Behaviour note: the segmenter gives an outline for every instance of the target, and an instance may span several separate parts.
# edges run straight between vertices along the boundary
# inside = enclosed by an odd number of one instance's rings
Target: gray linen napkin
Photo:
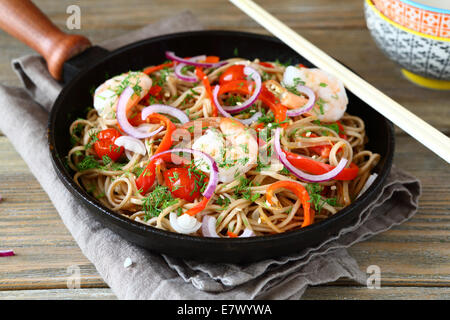
[[[178,259],[150,252],[125,240],[95,220],[62,184],[53,168],[47,147],[46,130],[48,113],[62,86],[51,78],[41,57],[32,55],[13,60],[13,66],[26,88],[17,88],[0,85],[0,128],[17,150],[50,198],[66,226],[87,258],[93,263],[102,277],[119,299],[222,299],[226,300],[241,299],[300,299],[308,286],[326,283],[345,277],[364,283],[366,278],[365,273],[360,270],[356,262],[348,253],[346,248],[373,235],[384,231],[412,217],[417,210],[421,188],[418,180],[394,167],[381,194],[360,214],[360,218],[334,238],[329,239],[316,247],[297,254],[244,265],[203,263]],[[129,43],[160,34],[182,31],[203,29],[190,12],[184,12],[162,22],[157,23],[100,45],[110,50]],[[134,264],[126,269],[122,263],[129,257]]]

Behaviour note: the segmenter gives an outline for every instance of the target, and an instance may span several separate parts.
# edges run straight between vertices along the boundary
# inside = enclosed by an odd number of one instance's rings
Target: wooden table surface
[[[309,288],[303,298],[310,299],[450,299],[450,166],[397,128],[397,144],[394,163],[416,176],[424,183],[419,212],[407,222],[349,249],[364,271],[370,265],[378,265],[381,270],[381,289],[376,290],[342,279],[330,284]],[[87,260],[62,222],[49,199],[5,136],[0,135],[0,193],[4,199],[0,206],[0,249],[13,248],[17,255],[10,258],[0,258],[0,299],[93,299],[115,299],[114,295],[101,278],[92,264]],[[414,86],[402,77],[398,68],[377,49],[366,27],[363,14],[363,0],[257,0],[258,3],[323,50],[346,64],[368,81],[429,123],[448,135],[450,131],[450,92],[431,91]],[[208,29],[242,30],[259,33],[267,32],[225,0],[95,0],[34,0],[36,4],[62,29],[66,30],[66,8],[74,3],[81,7],[82,28],[79,32],[87,36],[95,43],[127,32],[189,8]],[[28,48],[0,31],[0,84],[20,85],[10,66],[10,59],[32,52]],[[67,289],[68,266],[79,265],[81,272],[81,289]]]

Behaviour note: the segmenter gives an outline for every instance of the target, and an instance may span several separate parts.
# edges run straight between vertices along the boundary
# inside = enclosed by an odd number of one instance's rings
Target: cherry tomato
[[[246,76],[244,73],[244,65],[234,65],[230,67],[220,76],[219,81],[220,85],[224,84],[231,81],[238,80],[242,80],[246,78]]]
[[[119,131],[113,128],[103,130],[97,134],[97,140],[94,144],[94,149],[96,153],[99,158],[103,158],[104,156],[108,156],[113,162],[120,158],[124,151],[124,148],[118,146],[113,143],[121,135]]]
[[[113,128],[109,128],[101,131],[97,134],[97,138],[100,140],[114,140],[119,137],[121,136],[120,132],[117,130]]]
[[[170,169],[164,172],[164,177],[165,183],[168,187],[173,196],[177,198],[181,198],[189,202],[192,202],[201,195],[200,191],[201,187],[199,184],[200,178],[194,174],[189,172],[188,168],[179,167]]]

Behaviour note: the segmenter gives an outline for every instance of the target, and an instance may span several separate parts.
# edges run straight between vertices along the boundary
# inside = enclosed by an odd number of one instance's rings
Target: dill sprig
[[[332,206],[335,206],[337,202],[337,198],[323,198],[321,194],[323,190],[323,186],[322,186],[317,183],[311,183],[306,185],[306,189],[310,197],[309,203],[310,201],[314,207],[315,210],[319,213],[322,209],[325,204],[328,204]]]
[[[156,217],[166,208],[177,203],[179,201],[173,197],[169,190],[168,186],[160,186],[158,185],[148,196],[143,199],[142,208],[145,213],[144,220],[147,221],[152,217]]]

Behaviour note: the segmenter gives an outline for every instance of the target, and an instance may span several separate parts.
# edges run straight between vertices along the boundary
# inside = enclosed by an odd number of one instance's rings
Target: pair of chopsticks
[[[349,90],[381,114],[439,156],[450,164],[450,139],[445,135],[390,98],[335,60],[291,29],[286,25],[277,19],[251,0],[229,0],[236,6],[262,26],[294,50],[319,68],[331,74],[340,79]]]

